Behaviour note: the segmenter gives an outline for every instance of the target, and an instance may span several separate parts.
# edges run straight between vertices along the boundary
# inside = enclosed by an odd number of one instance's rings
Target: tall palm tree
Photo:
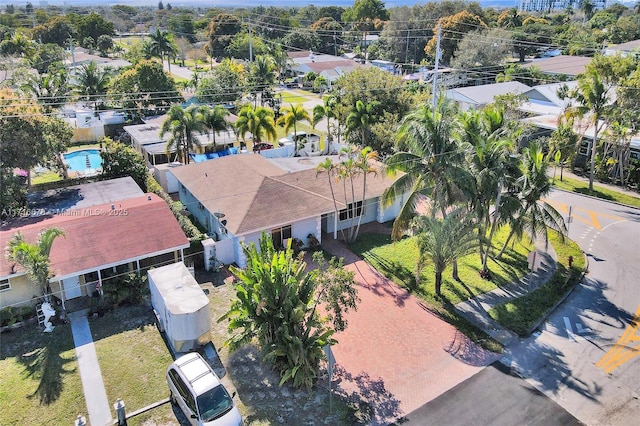
[[[338,172],[336,163],[335,165],[331,158],[327,158],[316,167],[316,177],[322,173],[326,173],[327,175],[332,198],[334,206],[334,214],[337,219],[339,214],[339,210],[337,204],[335,193],[333,186],[333,180],[337,178],[337,174]],[[344,229],[340,229],[343,241],[347,241],[346,240]]]
[[[430,105],[423,105],[410,113],[403,121],[398,131],[396,143],[399,151],[386,160],[387,173],[394,175],[398,172],[404,173],[383,193],[384,204],[390,205],[405,193],[409,194],[402,206],[393,226],[392,237],[398,240],[408,228],[417,206],[425,197],[431,198],[433,212],[438,208],[444,218],[447,214],[447,208],[456,201],[463,199],[463,189],[470,185],[471,177],[464,168],[463,161],[464,156],[454,134],[458,119],[454,106],[442,97],[435,110],[432,110]]]
[[[367,177],[370,174],[377,174],[378,170],[372,163],[378,159],[378,153],[368,146],[359,150],[355,154],[355,165],[358,171],[358,174],[362,176],[363,180],[362,195],[362,204],[361,213],[358,217],[357,226],[351,237],[350,242],[355,242],[359,233],[362,217],[365,212],[365,207],[364,205],[366,197]]]
[[[467,166],[473,177],[473,188],[469,195],[469,207],[474,214],[478,233],[480,254],[483,267],[482,271],[486,272],[488,256],[492,246],[492,239],[495,232],[504,222],[503,218],[509,217],[509,209],[512,205],[512,201],[507,194],[503,194],[503,187],[512,187],[511,177],[518,174],[518,159],[515,152],[515,140],[509,137],[511,132],[506,129],[503,110],[496,108],[486,108],[480,111],[471,111],[461,114],[461,137],[467,145]]]
[[[287,51],[278,46],[274,51],[272,56],[274,65],[278,73],[278,77],[282,85],[283,84],[286,76],[287,71],[291,66],[293,64],[293,60],[289,57]]]
[[[315,125],[325,118],[327,119],[327,144],[329,145],[332,139],[331,124],[331,119],[335,119],[334,108],[337,101],[334,95],[330,95],[325,97],[324,96],[323,104],[315,106],[312,112],[312,118],[311,123],[313,128],[315,129]],[[330,146],[326,149],[329,150]]]
[[[206,128],[210,130],[213,137],[214,147],[216,143],[216,134],[219,134],[220,132],[227,131],[229,127],[229,122],[225,119],[230,113],[221,105],[217,105],[212,108],[207,106],[202,106],[202,111],[203,121],[206,127]]]
[[[174,148],[186,165],[190,163],[189,152],[196,146],[200,146],[200,142],[196,138],[196,132],[203,134],[206,130],[200,106],[192,105],[185,110],[182,106],[176,104],[171,107],[167,115],[167,119],[163,123],[160,132],[162,138],[168,131],[170,135],[167,140],[166,148],[167,152]]]
[[[247,105],[239,111],[237,122],[235,123],[236,129],[244,141],[244,139],[247,132],[252,133],[253,143],[255,144],[262,141],[263,136],[267,136],[267,140],[274,140],[276,136],[276,130],[273,111],[269,108],[261,107],[254,108],[252,105]]]
[[[265,92],[269,91],[275,82],[276,76],[275,71],[276,71],[273,57],[269,55],[257,55],[254,61],[250,66],[250,79],[253,89],[257,93],[261,93],[261,105],[264,105]]]
[[[171,55],[175,53],[177,49],[174,44],[172,37],[169,32],[164,30],[156,29],[156,31],[149,34],[150,39],[149,46],[150,52],[153,56],[157,56],[163,61],[166,54],[169,73],[170,71],[170,63]]]
[[[54,241],[58,236],[65,235],[64,231],[58,228],[49,228],[40,232],[35,244],[27,242],[22,233],[18,232],[11,238],[6,248],[7,259],[11,261],[15,262],[24,267],[30,280],[35,284],[39,286],[46,301],[49,302],[51,291],[49,285],[49,281],[52,276],[50,268],[50,252]]]
[[[565,90],[561,92],[561,97],[567,97],[575,100],[578,104],[570,106],[565,110],[567,118],[582,119],[588,116],[589,121],[594,127],[594,132],[593,143],[591,144],[590,161],[589,191],[593,191],[593,186],[596,154],[598,143],[598,138],[605,125],[604,120],[606,111],[611,99],[612,86],[606,83],[598,71],[594,68],[587,67],[586,71],[578,77],[577,87],[573,90],[569,91]]]
[[[536,237],[544,238],[545,244],[548,240],[547,230],[550,228],[558,232],[561,236],[566,235],[567,231],[563,216],[554,208],[545,201],[540,201],[551,191],[551,185],[548,178],[548,162],[540,146],[536,143],[532,143],[523,151],[522,166],[522,173],[517,182],[519,206],[510,219],[511,230],[509,235],[497,257],[500,258],[513,236],[520,238],[527,232],[532,240]]]
[[[433,263],[435,274],[435,295],[441,296],[442,275],[446,267],[457,259],[472,252],[478,241],[473,231],[473,226],[470,221],[463,213],[462,209],[458,208],[442,219],[423,215],[415,217],[412,224],[418,233],[417,241],[420,255],[416,268],[416,283],[420,283],[421,273],[428,259]]]
[[[358,100],[354,108],[347,117],[346,122],[347,133],[358,133],[361,146],[368,146],[370,129],[371,125],[377,121],[378,110],[381,104],[377,101],[373,101],[368,103]]]
[[[293,127],[294,131],[294,135],[297,135],[297,123],[300,121],[304,121],[311,122],[311,118],[308,112],[304,109],[303,105],[299,103],[295,105],[291,104],[289,107],[283,107],[281,110],[282,116],[276,121],[278,125],[284,124],[285,132],[287,132]],[[297,141],[294,141],[295,148],[294,149],[294,156],[298,156],[298,145]]]
[[[105,95],[108,91],[111,73],[108,69],[100,69],[95,61],[92,61],[87,64],[84,64],[80,67],[76,76],[76,82],[73,87],[75,92],[80,96],[88,101],[94,101],[94,110],[98,110],[98,102],[101,96]]]

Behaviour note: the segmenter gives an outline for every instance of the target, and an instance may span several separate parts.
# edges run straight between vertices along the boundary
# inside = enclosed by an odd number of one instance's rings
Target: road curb
[[[636,210],[640,210],[640,207],[638,207],[627,204],[622,203],[617,201],[609,200],[578,192],[574,191],[571,191],[557,187],[552,185],[554,190],[556,190],[571,194],[578,195],[593,199],[593,200],[597,200],[614,204],[625,207],[634,209]]]
[[[574,291],[581,283],[588,270],[589,265],[589,261],[586,254],[583,250],[582,252],[585,262],[585,266],[580,276],[576,281],[576,282],[547,312],[534,323],[534,324],[525,334],[526,338],[534,332],[543,324],[560,305],[566,301],[566,300]]]

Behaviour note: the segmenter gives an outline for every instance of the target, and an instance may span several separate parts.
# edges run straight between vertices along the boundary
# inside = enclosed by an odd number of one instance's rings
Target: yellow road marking
[[[636,334],[640,325],[640,306],[630,324],[617,342],[595,365],[603,369],[606,373],[610,373],[618,367],[637,356],[640,355],[640,343],[634,347],[630,347],[628,344],[632,341],[640,341],[640,336]]]
[[[625,218],[607,213],[597,212],[574,206],[572,209],[572,217],[588,225],[593,226],[599,230],[603,230],[599,218],[608,218],[616,220],[625,220]],[[561,213],[566,215],[570,212],[567,204],[559,202],[555,200],[542,199],[554,207]],[[586,212],[588,218],[583,216]]]
[[[588,212],[589,216],[591,219],[593,223],[593,225],[596,229],[601,230],[602,228],[596,215],[594,212]]]

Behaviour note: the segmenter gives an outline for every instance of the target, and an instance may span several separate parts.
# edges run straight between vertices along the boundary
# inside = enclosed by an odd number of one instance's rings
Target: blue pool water
[[[67,171],[81,172],[85,172],[89,169],[98,169],[102,168],[102,159],[100,155],[100,151],[96,149],[89,149],[87,150],[81,150],[63,154],[64,160],[67,166]],[[87,158],[88,158],[90,167],[87,167]]]

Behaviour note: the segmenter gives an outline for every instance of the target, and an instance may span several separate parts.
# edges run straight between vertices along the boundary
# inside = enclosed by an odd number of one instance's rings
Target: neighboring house
[[[270,233],[276,246],[284,246],[289,238],[298,238],[307,246],[310,233],[320,241],[322,233],[333,233],[335,237],[340,229],[350,226],[343,184],[334,181],[333,187],[336,196],[339,214],[335,215],[333,201],[327,175],[316,173],[315,166],[326,157],[306,157],[298,159],[280,159],[270,160],[258,155],[238,155],[207,162],[178,167],[170,170],[178,181],[180,201],[206,229],[215,243],[215,258],[225,264],[235,263],[241,267],[246,266],[246,260],[240,244],[257,243],[262,232]],[[376,221],[382,223],[395,218],[404,200],[401,196],[389,207],[383,207],[380,197],[393,181],[384,173],[368,175],[365,202],[361,203],[362,191],[362,177],[355,180],[356,210],[364,209],[362,223]],[[287,171],[277,165],[280,160],[290,164]],[[349,187],[347,199],[351,200],[351,192]],[[334,162],[340,161],[335,155]]]
[[[326,78],[329,83],[332,83],[342,75],[350,72],[357,67],[364,66],[352,60],[332,55],[316,53],[308,51],[301,52],[287,52],[293,63],[291,69],[301,76],[310,72],[314,72]]]
[[[46,207],[42,205],[33,208],[31,216],[13,219],[3,223],[0,229],[0,239],[4,247],[14,234],[20,231],[29,242],[35,243],[39,231],[54,227],[62,229],[65,233],[54,241],[50,255],[51,270],[53,275],[50,281],[51,290],[62,302],[79,297],[91,295],[111,276],[132,271],[144,272],[150,267],[184,260],[183,250],[189,247],[189,242],[165,201],[154,194],[143,194],[132,187],[130,177],[112,183],[104,182],[76,187],[65,188],[67,201],[58,200]],[[34,297],[42,296],[36,284],[31,283],[20,265],[8,261],[3,254],[0,258],[0,308],[12,306],[31,304]],[[91,200],[117,199],[116,201],[91,204]],[[119,187],[124,193],[115,192]]]
[[[164,115],[145,118],[143,124],[124,126],[124,130],[131,138],[131,143],[134,149],[141,153],[150,167],[169,163],[177,161],[176,149],[166,150],[169,133],[160,136],[160,131],[167,118],[166,114]],[[229,125],[229,130],[215,135],[216,143],[216,147],[213,146],[213,139],[210,132],[202,134],[196,133],[196,139],[202,149],[208,148],[213,150],[237,143],[237,138]],[[226,119],[232,124],[237,118],[235,115],[229,114]]]
[[[520,111],[535,115],[562,114],[565,108],[571,101],[569,100],[564,100],[559,97],[558,92],[565,84],[569,90],[576,88],[578,81],[567,81],[569,82],[555,83],[535,86],[522,94],[527,97],[528,101],[523,103],[519,108]]]
[[[584,72],[587,65],[591,62],[592,58],[590,57],[576,56],[561,55],[549,58],[544,58],[533,60],[522,65],[522,67],[527,68],[534,67],[540,70],[543,74],[574,77]]]
[[[115,136],[122,128],[126,120],[126,115],[124,112],[112,110],[108,111],[101,111],[97,113],[95,111],[82,108],[75,109],[72,105],[64,108],[65,121],[73,128],[73,135],[70,141],[72,143],[95,142],[101,140],[106,136],[111,137]]]
[[[496,96],[510,94],[523,94],[531,88],[523,83],[514,81],[498,83],[493,84],[474,86],[456,88],[447,90],[445,95],[447,98],[457,102],[461,110],[465,111],[471,109],[480,109],[489,104],[494,102]]]
[[[639,39],[616,45],[607,46],[603,51],[604,55],[610,56],[614,56],[618,54],[624,57],[631,55],[637,57],[635,58],[640,58],[640,39]]]
[[[83,48],[74,48],[73,53],[69,53],[64,62],[67,67],[78,67],[91,62],[95,62],[99,68],[105,68],[118,69],[132,65],[131,63],[123,59],[115,59],[107,57],[104,57],[90,53],[89,51]]]
[[[376,67],[391,73],[394,74],[398,74],[400,71],[396,68],[396,64],[394,62],[383,60],[372,60],[371,59],[370,64]]]

